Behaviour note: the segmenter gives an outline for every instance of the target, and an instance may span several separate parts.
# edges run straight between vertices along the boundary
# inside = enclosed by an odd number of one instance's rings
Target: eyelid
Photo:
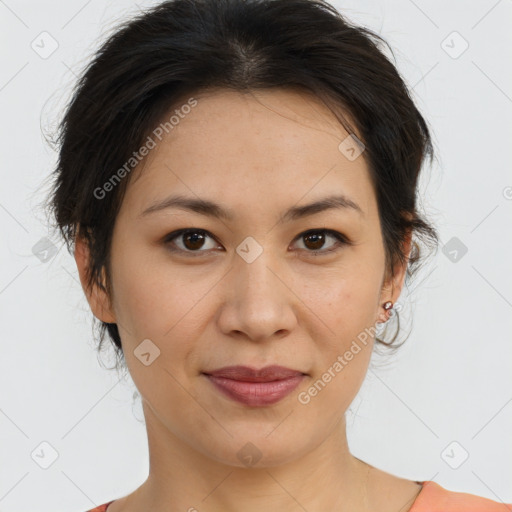
[[[219,243],[215,237],[207,230],[200,228],[184,228],[172,232],[166,235],[163,239],[164,245],[169,246],[168,249],[172,252],[180,253],[192,256],[192,257],[201,255],[201,253],[207,253],[211,250],[198,250],[196,251],[184,250],[178,247],[172,247],[172,241],[187,233],[201,233],[209,237]]]
[[[333,248],[314,250],[300,249],[300,251],[315,256],[325,255],[336,252],[344,246],[353,245],[353,244],[347,236],[335,230],[326,228],[316,228],[306,230],[298,234],[294,239],[292,243],[299,240],[307,235],[319,233],[324,233],[331,236],[337,240]],[[163,239],[164,245],[171,246],[172,241],[187,233],[201,233],[211,238],[220,244],[214,235],[207,230],[202,228],[184,228],[172,232],[166,235]],[[193,251],[172,247],[168,249],[172,252],[176,252],[192,256],[192,257],[201,255],[201,253],[209,253],[211,250],[201,250]]]
[[[335,230],[326,228],[314,228],[302,232],[297,235],[293,242],[302,238],[308,235],[319,233],[323,233],[331,236],[336,239],[335,243],[332,247],[328,249],[310,250],[304,249],[300,249],[300,251],[312,256],[317,257],[324,255],[327,255],[338,252],[343,246],[353,245],[351,241],[343,234]]]

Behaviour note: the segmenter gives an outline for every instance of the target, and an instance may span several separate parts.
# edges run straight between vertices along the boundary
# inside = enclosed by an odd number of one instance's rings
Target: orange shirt
[[[512,512],[512,504],[506,504],[467,493],[457,492],[447,490],[433,481],[419,482],[422,483],[422,488],[412,506],[408,512]],[[107,508],[114,500],[88,511],[89,512],[108,512]]]
[[[512,512],[512,504],[506,504],[478,496],[471,494],[461,492],[449,491],[433,481],[422,482],[422,488],[412,506],[408,512]]]

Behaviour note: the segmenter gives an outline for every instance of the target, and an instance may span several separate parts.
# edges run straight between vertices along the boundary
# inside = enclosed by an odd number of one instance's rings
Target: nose
[[[259,342],[272,338],[281,337],[292,332],[297,323],[296,315],[298,300],[287,281],[286,272],[279,270],[278,266],[264,251],[256,260],[249,263],[242,258],[237,256],[234,262],[233,267],[226,277],[223,291],[225,298],[218,319],[219,327],[223,333],[229,336],[236,336]]]

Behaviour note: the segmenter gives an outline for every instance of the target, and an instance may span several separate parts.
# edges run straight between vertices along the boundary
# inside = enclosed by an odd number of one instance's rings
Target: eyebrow
[[[139,217],[144,217],[152,213],[171,208],[177,208],[228,221],[233,221],[235,217],[233,211],[211,200],[196,198],[192,198],[180,195],[174,195],[154,203],[140,213]],[[332,209],[338,209],[357,212],[361,216],[365,215],[363,211],[359,205],[344,195],[332,195],[306,205],[300,206],[293,206],[280,216],[280,223],[288,222],[292,221]]]

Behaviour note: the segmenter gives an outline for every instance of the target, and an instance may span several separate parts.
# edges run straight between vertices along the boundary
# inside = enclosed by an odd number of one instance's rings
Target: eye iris
[[[184,244],[187,248],[192,250],[201,248],[204,242],[204,235],[197,232],[189,232],[191,233],[187,233],[183,234]],[[191,241],[192,246],[188,245]]]
[[[306,240],[305,245],[309,248],[316,250],[320,249],[323,245],[325,240],[325,236],[323,234],[319,233],[311,233],[304,236],[305,240]],[[313,243],[313,247],[308,246],[307,240],[311,241],[312,239]]]

